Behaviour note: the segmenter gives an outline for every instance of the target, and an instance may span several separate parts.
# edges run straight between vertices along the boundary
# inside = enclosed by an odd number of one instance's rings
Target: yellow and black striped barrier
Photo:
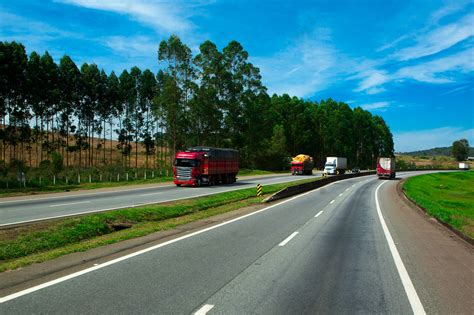
[[[261,196],[263,193],[263,188],[261,184],[257,184],[256,189],[256,196]]]

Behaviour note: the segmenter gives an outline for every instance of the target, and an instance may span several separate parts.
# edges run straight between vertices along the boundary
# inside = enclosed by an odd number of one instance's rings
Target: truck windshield
[[[331,163],[326,163],[325,166],[328,167],[333,167],[336,165]]]
[[[200,165],[200,163],[198,160],[190,159],[176,159],[175,162],[175,166],[190,167],[196,167]]]

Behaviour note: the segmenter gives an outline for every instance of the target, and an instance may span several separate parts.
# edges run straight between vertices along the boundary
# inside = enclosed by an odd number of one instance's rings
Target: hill
[[[453,147],[436,147],[438,148],[426,149],[428,150],[423,150],[408,152],[403,152],[397,153],[401,155],[420,156],[451,156],[452,148]],[[469,147],[469,152],[468,156],[474,156],[474,149],[472,146],[470,149]]]

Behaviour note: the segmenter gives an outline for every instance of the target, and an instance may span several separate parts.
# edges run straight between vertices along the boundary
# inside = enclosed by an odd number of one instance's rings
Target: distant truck
[[[313,160],[310,156],[302,154],[300,154],[293,158],[291,164],[291,174],[294,175],[312,175],[313,166],[314,166]]]
[[[174,182],[178,187],[183,185],[200,186],[205,184],[210,185],[221,183],[225,184],[234,183],[239,169],[239,154],[237,150],[211,147],[192,147],[176,154],[173,168]]]
[[[469,170],[469,164],[467,163],[462,162],[460,163],[459,164],[459,169],[462,170]]]
[[[379,179],[385,178],[392,179],[396,177],[396,173],[395,169],[396,165],[395,158],[379,157],[377,161],[377,175]]]
[[[324,172],[330,175],[333,175],[344,174],[347,168],[347,158],[343,157],[327,157],[325,165]]]

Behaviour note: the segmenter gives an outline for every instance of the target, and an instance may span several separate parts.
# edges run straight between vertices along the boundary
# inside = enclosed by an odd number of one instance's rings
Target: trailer
[[[390,179],[392,179],[396,177],[396,173],[395,168],[396,167],[395,158],[380,157],[377,161],[377,175],[379,179],[385,178]]]

